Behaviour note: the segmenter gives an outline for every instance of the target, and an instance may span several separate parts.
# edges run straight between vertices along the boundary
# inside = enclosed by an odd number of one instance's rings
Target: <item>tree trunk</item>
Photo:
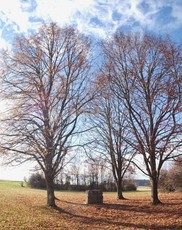
[[[54,179],[52,177],[48,176],[46,176],[46,180],[47,196],[47,205],[53,207],[57,206],[56,205],[55,202],[54,187]]]
[[[117,199],[123,200],[124,199],[125,199],[123,195],[122,186],[121,182],[119,180],[117,183]]]
[[[161,202],[158,197],[158,180],[155,178],[151,178],[151,196],[152,204],[155,205],[162,203]]]

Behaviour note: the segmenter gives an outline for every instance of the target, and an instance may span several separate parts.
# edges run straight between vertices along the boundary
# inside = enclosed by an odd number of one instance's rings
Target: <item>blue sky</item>
[[[164,34],[168,33],[174,39],[177,41],[182,41],[182,0],[0,0],[0,48],[4,48],[10,45],[14,36],[17,34],[24,33],[28,34],[35,30],[40,26],[42,22],[47,22],[52,21],[56,22],[61,26],[68,25],[72,25],[79,29],[83,33],[97,37],[103,38],[114,33],[118,29],[125,31],[141,31],[146,30],[157,33]]]
[[[182,41],[182,0],[0,0],[0,49],[3,48],[10,47],[14,37],[18,34],[29,34],[38,29],[43,22],[48,22],[52,21],[57,22],[59,26],[72,25],[87,35],[98,38],[105,38],[113,34],[118,28],[122,31],[137,31],[141,32],[145,30],[162,35],[168,33],[176,41]],[[0,179],[15,179],[22,180],[24,176],[27,176],[29,172],[28,165],[11,169],[0,166]]]

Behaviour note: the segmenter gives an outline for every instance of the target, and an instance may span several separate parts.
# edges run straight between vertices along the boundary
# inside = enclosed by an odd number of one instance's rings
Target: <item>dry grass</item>
[[[26,188],[8,187],[4,186],[0,188],[0,229],[15,230],[24,229],[28,230],[33,229],[37,230],[42,229],[48,229],[53,230],[60,229],[71,229],[75,230],[80,229],[85,229],[89,230],[96,229],[157,229],[182,229],[182,193],[161,194],[160,197],[165,204],[154,206],[150,205],[150,196],[149,192],[124,193],[127,200],[122,201],[116,200],[116,194],[110,193],[104,193],[104,205],[85,205],[86,193],[61,192],[57,192],[56,195],[60,200],[57,201],[58,209],[52,209],[45,206],[46,198],[46,192],[42,190],[37,190]]]

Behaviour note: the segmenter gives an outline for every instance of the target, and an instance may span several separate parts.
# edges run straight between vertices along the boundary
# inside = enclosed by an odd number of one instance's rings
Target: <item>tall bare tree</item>
[[[123,191],[123,180],[127,172],[131,167],[131,161],[134,156],[134,152],[130,145],[126,141],[127,138],[129,138],[128,125],[126,113],[126,110],[121,102],[117,96],[113,92],[109,82],[102,73],[98,78],[97,81],[98,92],[97,96],[91,103],[94,111],[90,117],[91,122],[94,128],[91,133],[93,141],[92,147],[94,147],[94,152],[99,152],[101,159],[104,159],[112,170],[113,175],[117,188],[117,199],[124,199],[122,191]]]
[[[4,54],[3,74],[4,80],[3,87],[7,97],[10,101],[11,109],[8,117],[3,121],[6,128],[1,135],[1,149],[5,152],[11,154],[13,161],[23,161],[32,160],[36,161],[45,174],[47,189],[47,204],[50,206],[55,206],[54,184],[54,179],[62,168],[65,157],[70,153],[72,147],[78,144],[78,136],[84,131],[81,123],[81,119],[86,110],[87,103],[91,100],[89,80],[90,60],[90,43],[89,39],[70,27],[60,28],[54,23],[43,25],[37,33],[29,37],[21,36],[15,40],[12,51]]]
[[[158,182],[161,168],[166,161],[177,156],[181,153],[174,151],[181,146],[182,142],[181,136],[182,132],[182,116],[181,112],[182,106],[181,84],[182,80],[182,47],[174,43],[168,38],[165,39],[147,34],[142,35],[130,34],[125,34],[117,32],[109,41],[102,43],[102,48],[105,61],[104,66],[107,77],[112,85],[113,91],[120,101],[120,103],[124,103],[127,110],[129,124],[132,136],[128,142],[143,158],[146,167],[146,171],[138,166],[141,170],[149,176],[152,184],[152,203],[155,204],[161,203],[158,196]]]

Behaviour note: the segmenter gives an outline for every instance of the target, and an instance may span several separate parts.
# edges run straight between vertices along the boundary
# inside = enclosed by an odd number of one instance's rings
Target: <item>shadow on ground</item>
[[[156,229],[161,230],[166,229],[172,229],[181,230],[182,228],[179,224],[174,222],[167,225],[163,221],[163,223],[152,221],[151,223],[150,219],[158,216],[166,218],[180,218],[182,215],[181,209],[176,209],[172,212],[168,212],[168,208],[176,205],[173,203],[162,204],[155,206],[148,204],[141,204],[141,201],[134,201],[130,204],[124,203],[126,204],[117,204],[105,203],[102,205],[89,205],[82,203],[72,202],[61,200],[59,200],[59,206],[55,208],[60,214],[64,215],[68,218],[75,218],[75,221],[80,223],[89,225],[93,230],[97,225],[105,227],[112,227],[113,226],[118,228],[116,229],[122,229],[126,228],[133,229]],[[142,217],[145,221],[137,223],[137,218],[142,219]],[[60,208],[63,204],[65,204],[68,206],[65,208]],[[178,205],[182,205],[182,201],[180,199]]]

